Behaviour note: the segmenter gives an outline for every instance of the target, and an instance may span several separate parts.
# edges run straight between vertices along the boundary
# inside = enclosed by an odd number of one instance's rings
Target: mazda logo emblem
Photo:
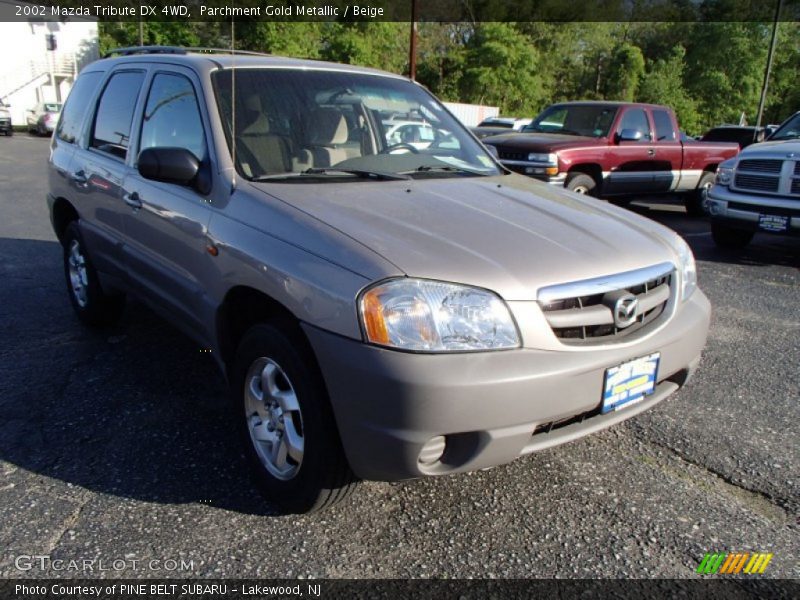
[[[627,294],[618,298],[614,304],[613,311],[614,322],[615,326],[621,329],[630,326],[636,321],[639,303],[638,299],[631,294]]]

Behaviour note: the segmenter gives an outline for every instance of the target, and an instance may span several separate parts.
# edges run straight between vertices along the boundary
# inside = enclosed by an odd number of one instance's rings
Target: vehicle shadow
[[[750,245],[741,250],[727,250],[719,248],[715,245],[711,236],[710,223],[708,217],[690,217],[685,213],[682,200],[675,196],[664,196],[638,199],[624,206],[630,210],[654,220],[676,231],[690,244],[697,260],[747,266],[763,266],[774,265],[800,268],[800,238],[793,238],[765,233],[757,233]]]
[[[201,503],[248,514],[279,514],[261,498],[249,477],[228,406],[226,385],[211,356],[140,304],[130,303],[121,322],[111,330],[93,331],[81,325],[72,312],[64,286],[60,246],[55,242],[0,238],[0,433],[0,472],[11,482],[18,468],[100,493],[157,503]]]

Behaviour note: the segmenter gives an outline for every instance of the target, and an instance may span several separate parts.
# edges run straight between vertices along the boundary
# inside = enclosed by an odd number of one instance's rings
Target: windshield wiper
[[[488,174],[483,172],[461,167],[457,167],[448,165],[435,166],[427,165],[422,165],[411,171],[406,171],[402,174],[425,173],[434,172],[464,173],[479,176],[488,176]]]
[[[342,173],[349,174],[364,178],[368,178],[388,180],[406,180],[411,178],[404,174],[351,168],[323,167],[320,168],[309,168],[301,173],[305,175],[331,174]]]
[[[301,180],[308,176],[346,174],[355,176],[366,179],[385,180],[407,180],[411,178],[406,175],[398,174],[388,172],[359,169],[328,167],[323,168],[310,168],[301,172],[291,172],[257,176],[250,179],[250,181],[259,182],[274,180]]]

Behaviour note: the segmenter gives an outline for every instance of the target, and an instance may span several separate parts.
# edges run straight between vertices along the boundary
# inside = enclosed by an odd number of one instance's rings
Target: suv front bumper
[[[773,196],[761,196],[732,191],[726,187],[715,185],[708,191],[707,202],[707,210],[712,220],[728,225],[737,229],[756,231],[765,231],[759,227],[759,215],[774,215],[785,216],[789,217],[788,230],[779,232],[784,235],[800,235],[800,202],[796,199]]]
[[[568,442],[634,416],[663,400],[687,381],[699,362],[710,320],[710,303],[699,289],[678,310],[664,329],[640,342],[624,348],[610,346],[587,350],[542,351],[533,349],[453,354],[417,354],[379,348],[304,325],[326,382],[345,452],[354,472],[363,479],[391,481],[480,469],[506,463],[524,454]],[[653,395],[638,403],[615,412],[599,415],[605,369],[654,352],[661,352],[657,386]],[[419,459],[425,443],[441,435],[447,439],[444,454],[436,464],[422,464]]]

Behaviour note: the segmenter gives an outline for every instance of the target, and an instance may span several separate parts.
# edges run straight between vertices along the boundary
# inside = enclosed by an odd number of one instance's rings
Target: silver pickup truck
[[[720,164],[716,176],[715,183],[708,193],[706,208],[711,217],[713,239],[718,246],[730,249],[742,248],[749,244],[757,231],[786,235],[800,235],[800,111],[788,119],[770,136],[768,141],[748,146],[736,157]]]
[[[126,295],[136,295],[211,352],[230,385],[231,408],[256,480],[267,497],[288,511],[314,511],[344,498],[359,478],[391,481],[482,469],[601,430],[656,405],[684,385],[697,367],[709,326],[710,305],[698,287],[694,258],[687,244],[671,230],[623,209],[509,172],[424,88],[400,76],[361,67],[264,56],[228,55],[144,46],[86,66],[66,102],[52,142],[48,199],[53,227],[62,244],[67,293],[79,319],[95,327],[119,318]],[[413,118],[430,129],[426,144],[394,143],[386,124]]]

